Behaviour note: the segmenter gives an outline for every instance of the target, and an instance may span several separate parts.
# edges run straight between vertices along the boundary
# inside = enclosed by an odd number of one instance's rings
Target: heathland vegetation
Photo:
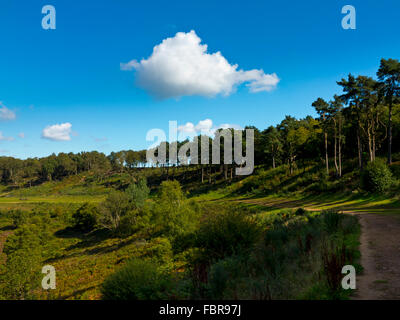
[[[234,169],[241,164],[222,164],[224,155],[221,142],[221,164],[187,164],[171,162],[151,164],[146,162],[146,151],[125,150],[107,155],[97,152],[67,153],[23,160],[7,157],[0,157],[0,298],[5,299],[294,299],[325,299],[348,298],[350,293],[341,289],[341,266],[352,263],[361,272],[359,245],[360,228],[357,217],[342,213],[348,211],[362,211],[399,213],[400,161],[400,62],[392,59],[382,60],[376,78],[351,75],[337,82],[342,92],[328,101],[318,97],[312,104],[319,116],[299,119],[288,116],[278,124],[261,130],[254,127],[254,141],[255,169],[251,176],[237,176]],[[43,290],[40,285],[42,277],[41,268],[48,264],[55,267],[57,274],[56,290]]]

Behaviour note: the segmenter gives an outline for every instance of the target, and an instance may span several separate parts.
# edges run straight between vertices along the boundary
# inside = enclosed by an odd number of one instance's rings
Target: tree
[[[381,91],[385,97],[387,103],[389,107],[388,128],[388,147],[387,160],[388,164],[392,164],[392,112],[394,101],[395,99],[400,97],[400,64],[399,60],[395,59],[381,59],[381,63],[379,69],[377,73],[378,78],[382,83]]]
[[[127,188],[126,193],[128,196],[133,208],[135,209],[139,209],[143,207],[147,198],[149,197],[150,190],[149,189],[145,178],[140,178],[138,182],[132,184]]]
[[[88,203],[86,203],[80,207],[73,215],[72,217],[74,221],[74,227],[80,230],[85,232],[90,231],[94,229],[97,223],[98,215],[98,210],[96,206],[92,204]]]
[[[328,133],[329,111],[329,105],[324,99],[320,98],[317,99],[317,100],[312,103],[312,105],[320,116],[320,118],[322,121],[322,125],[324,133],[325,156],[325,160],[326,166],[327,175],[329,175],[329,171],[328,150]]]
[[[175,181],[162,181],[161,188],[156,201],[156,204],[153,210],[154,215],[153,218],[155,220],[154,225],[159,227],[161,232],[172,238],[180,235],[187,234],[194,231],[198,223],[199,217],[199,211],[196,202],[186,200],[180,185],[179,182],[174,180]]]
[[[361,128],[361,116],[360,99],[360,95],[359,86],[356,79],[353,75],[349,74],[347,80],[343,79],[336,83],[343,88],[344,93],[340,97],[343,101],[349,105],[349,109],[347,110],[347,114],[349,119],[353,124],[355,119],[357,143],[358,157],[359,163],[359,167],[361,170],[363,166],[362,155],[362,151]]]
[[[282,145],[281,136],[279,132],[276,127],[272,126],[271,126],[263,132],[265,143],[265,152],[266,154],[271,156],[272,160],[272,167],[276,169],[276,160],[280,153],[282,149]]]
[[[343,120],[343,116],[342,112],[343,108],[343,104],[342,100],[339,96],[335,95],[333,101],[330,101],[330,112],[333,123],[334,129],[334,160],[337,176],[342,177],[342,142],[343,138],[342,134]],[[337,160],[338,157],[338,162]]]
[[[102,204],[100,208],[102,215],[100,221],[103,226],[115,232],[118,228],[122,217],[127,214],[130,209],[130,201],[129,197],[126,193],[119,191],[113,190],[107,198]]]

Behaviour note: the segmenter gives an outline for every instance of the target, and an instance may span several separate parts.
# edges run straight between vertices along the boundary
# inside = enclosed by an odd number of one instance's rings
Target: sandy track
[[[398,216],[383,214],[354,212],[350,207],[345,210],[340,210],[344,213],[358,215],[362,230],[360,241],[361,263],[364,269],[361,275],[357,275],[357,289],[352,299],[361,300],[400,300],[400,207]],[[289,200],[285,201],[278,200],[274,201],[262,201],[255,199],[240,201],[242,202],[260,204],[277,208],[294,208],[302,207],[310,211],[315,211],[321,209],[304,206],[301,200],[297,201],[293,201]]]
[[[362,214],[356,214],[359,218],[362,229],[360,250],[361,252],[361,264],[364,269],[363,273],[357,277],[357,291],[353,298],[362,300],[369,299],[387,300],[400,299],[400,218],[394,216],[371,214]]]

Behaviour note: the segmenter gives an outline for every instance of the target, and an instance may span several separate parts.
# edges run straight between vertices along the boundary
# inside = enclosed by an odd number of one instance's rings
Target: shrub
[[[330,210],[323,210],[322,215],[326,231],[329,233],[333,233],[337,231],[338,230],[340,221],[341,221],[342,215],[338,213],[339,212],[333,209],[328,209]]]
[[[304,208],[299,208],[295,211],[295,215],[298,215],[302,216],[308,213],[307,212]]]
[[[326,278],[327,285],[334,297],[336,296],[340,288],[340,284],[342,279],[342,276],[341,272],[342,268],[346,263],[346,259],[347,253],[345,244],[339,247],[335,247],[331,244],[330,246],[324,246],[322,250],[322,256],[324,271]]]
[[[398,163],[393,163],[390,167],[390,169],[393,175],[396,179],[400,179],[400,162],[396,162]]]
[[[143,208],[141,209],[136,209],[128,211],[124,216],[122,216],[117,230],[116,230],[119,236],[126,237],[131,235],[141,230],[148,229],[150,225],[151,213],[149,208]]]
[[[254,220],[237,211],[233,208],[231,208],[226,211],[209,217],[200,227],[196,236],[196,246],[202,248],[206,251],[206,255],[212,258],[219,259],[242,251],[251,249],[255,243],[259,238],[261,234],[261,229]]]
[[[166,235],[171,238],[175,238],[194,231],[198,225],[200,210],[196,202],[186,200],[178,181],[164,181],[161,185],[161,189],[157,200],[153,210],[154,225],[157,226],[159,233]]]
[[[270,245],[276,247],[283,245],[288,241],[289,237],[288,231],[287,228],[281,225],[277,225],[267,230],[264,240],[266,245]]]
[[[107,278],[102,285],[101,291],[102,293],[102,298],[106,300],[156,300],[168,298],[173,284],[172,277],[168,272],[161,270],[157,263],[151,260],[144,260],[134,259],[136,260],[131,260],[121,269]]]
[[[9,236],[4,246],[4,252],[7,256],[7,261],[4,269],[4,273],[0,274],[0,295],[3,294],[7,299],[18,300],[32,299],[34,290],[40,286],[40,277],[41,279],[40,269],[42,265],[43,241],[38,236],[42,231],[39,225],[33,224],[24,224],[16,230],[13,234]]]
[[[110,194],[106,200],[102,204],[100,208],[101,213],[102,213],[100,221],[103,226],[115,232],[118,228],[120,226],[121,218],[127,214],[130,209],[130,203],[128,195],[126,193],[114,190]]]
[[[375,192],[379,192],[381,193],[386,191],[390,188],[393,183],[393,179],[392,174],[389,168],[384,160],[380,159],[376,159],[374,162],[370,162],[362,174],[361,179],[362,184],[363,188],[367,191]]]
[[[15,228],[18,228],[27,223],[28,223],[29,219],[29,214],[30,213],[19,210],[16,210],[11,212],[11,217]]]
[[[133,208],[138,209],[143,207],[145,203],[146,199],[148,199],[150,191],[150,190],[147,185],[146,179],[144,178],[140,178],[138,182],[135,184],[131,184],[126,190],[126,192],[132,204]]]
[[[149,245],[147,249],[146,247],[146,256],[150,257],[154,261],[158,261],[161,263],[169,263],[172,259],[173,254],[172,250],[172,246],[168,238],[156,237],[149,242]]]
[[[80,208],[76,210],[72,217],[74,225],[74,227],[80,230],[85,232],[90,231],[94,229],[97,223],[98,215],[98,210],[96,206],[92,204],[87,203],[83,204]]]

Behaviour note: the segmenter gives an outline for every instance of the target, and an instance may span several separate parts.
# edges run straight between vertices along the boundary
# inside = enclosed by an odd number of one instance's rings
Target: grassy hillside
[[[203,183],[199,182],[197,170],[177,170],[169,178],[182,182],[182,188],[169,184],[163,189],[160,182],[165,178],[158,168],[99,176],[93,173],[86,173],[26,188],[0,187],[0,237],[2,245],[0,274],[4,277],[14,275],[0,286],[2,298],[79,299],[117,298],[127,290],[132,298],[148,298],[271,299],[301,298],[318,299],[347,298],[349,293],[329,287],[328,280],[339,266],[332,265],[335,260],[354,263],[360,271],[358,241],[360,230],[356,218],[338,212],[368,212],[400,214],[399,184],[395,182],[389,191],[381,194],[363,192],[357,171],[352,171],[350,162],[341,179],[325,176],[318,165],[311,163],[289,174],[286,166],[270,169],[258,167],[253,175],[245,178],[237,177],[225,180],[221,172],[214,172],[211,178]],[[137,228],[133,231],[116,232],[99,224],[89,231],[76,229],[74,214],[85,202],[101,208],[112,192],[119,189],[121,196],[130,184],[136,184],[141,176],[146,176],[151,192],[142,209],[134,209]],[[47,264],[53,265],[57,272],[57,290],[45,291],[40,289],[40,268]],[[157,282],[153,283],[150,296],[143,288],[143,283],[125,275],[133,273],[148,277],[146,263],[151,263]],[[27,274],[23,264],[33,266]],[[17,286],[23,288],[17,292],[9,286]],[[241,265],[240,273],[234,266]],[[178,199],[174,208],[174,196]],[[128,290],[123,284],[129,283]]]

